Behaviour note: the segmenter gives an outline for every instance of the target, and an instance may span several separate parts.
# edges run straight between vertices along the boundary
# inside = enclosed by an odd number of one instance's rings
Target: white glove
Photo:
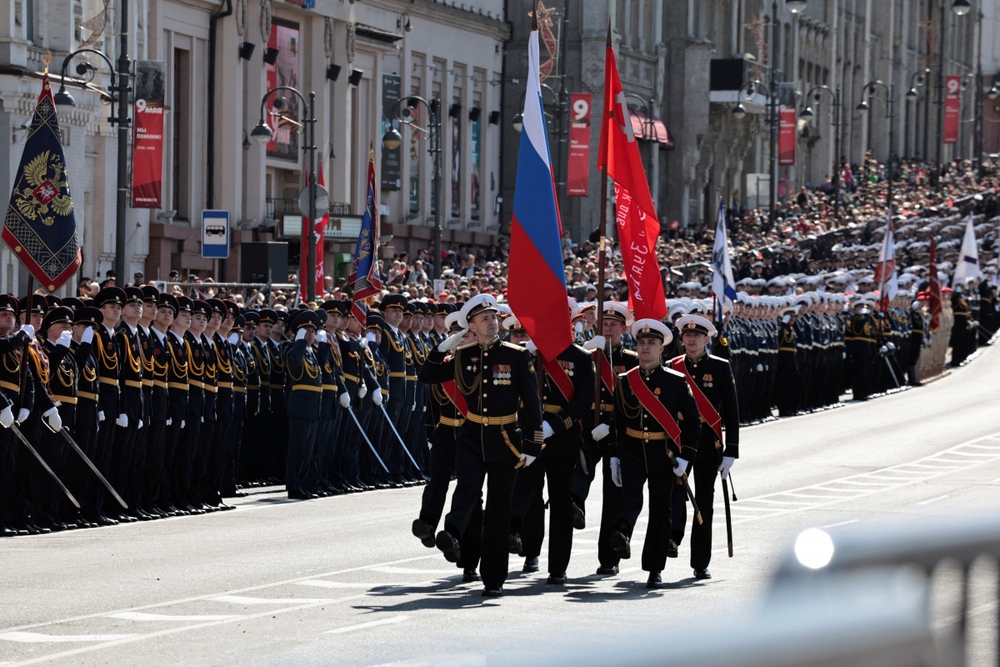
[[[124,428],[128,428],[128,419],[127,414],[124,413],[119,415],[116,421],[117,426]]]
[[[181,429],[185,428],[186,422],[187,421],[183,420],[181,422]]]
[[[103,422],[105,419],[105,415],[104,411],[99,411],[98,416],[99,422]]]
[[[18,424],[22,424],[30,415],[30,411],[24,408],[21,408],[18,413],[17,420],[16,420]]]
[[[46,422],[46,424],[53,433],[58,433],[62,428],[61,418],[57,407],[53,407],[43,413],[43,417]]]
[[[72,334],[69,330],[62,332],[56,342],[56,344],[65,347],[69,347],[72,340]]]
[[[890,341],[886,345],[889,351],[893,351],[897,348],[896,347],[894,343]]]
[[[679,477],[683,476],[687,469],[689,464],[685,459],[678,457],[675,460],[675,465],[673,469],[674,474]]]
[[[622,487],[622,476],[621,472],[620,461],[618,457],[612,457],[610,460],[611,478],[613,483],[620,488]]]
[[[168,427],[172,425],[172,418],[167,418],[165,424]]]
[[[350,408],[350,398],[348,392],[344,392],[340,394],[339,399],[340,403],[343,408]]]
[[[94,337],[94,328],[89,326],[84,330],[81,336],[81,343],[86,344],[92,342]]]
[[[141,430],[143,428],[144,424],[143,420],[139,419],[137,429]]]
[[[592,338],[584,343],[583,348],[591,350],[603,350],[606,346],[606,340],[603,336],[597,335]]]
[[[522,453],[519,460],[523,463],[525,468],[530,466],[536,459],[536,456],[529,455],[525,453]]]
[[[204,423],[205,419],[204,416],[201,416],[200,418],[200,422],[203,423]]]
[[[383,403],[383,398],[381,390],[377,390],[373,393],[372,402],[377,406],[381,406]]]
[[[29,324],[26,324],[21,327],[21,331],[25,333],[31,338],[33,338],[35,334],[35,330],[33,326]]]
[[[303,326],[302,328],[299,328],[294,339],[295,341],[304,340],[306,336],[306,330]]]
[[[529,339],[525,344],[525,349],[527,349],[530,353],[535,354],[537,351],[537,345],[533,341]]]
[[[358,398],[361,399],[366,396],[368,391],[366,386],[363,381],[359,383],[358,392]]]
[[[377,342],[376,335],[372,332],[368,332],[365,337],[367,341],[374,343]]]
[[[464,329],[451,335],[439,344],[437,349],[441,352],[446,352],[453,349],[458,346],[467,333],[467,329]]]
[[[233,345],[237,345],[240,339],[239,334],[234,332],[235,333],[231,333],[227,340],[228,340],[229,343]]]
[[[610,426],[602,423],[595,427],[591,432],[592,437],[595,442],[598,442],[608,436],[610,432]]]
[[[542,427],[543,439],[547,440],[554,435],[554,431],[550,424],[543,420]]]
[[[9,405],[0,412],[0,425],[4,428],[10,428],[14,421],[14,417],[11,404]]]
[[[316,334],[316,338],[315,339],[317,343],[328,343],[328,337],[327,332],[323,330],[319,330]]]
[[[727,479],[729,472],[733,465],[735,461],[735,457],[724,456],[718,470],[720,474],[722,479]]]

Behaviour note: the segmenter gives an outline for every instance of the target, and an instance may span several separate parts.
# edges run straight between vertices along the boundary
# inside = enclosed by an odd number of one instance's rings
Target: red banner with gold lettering
[[[796,112],[794,107],[781,106],[779,110],[779,135],[778,158],[779,165],[786,166],[795,164],[796,150]]]
[[[947,76],[945,79],[945,103],[944,114],[943,143],[950,144],[958,143],[959,135],[959,127],[961,100],[961,76]]]

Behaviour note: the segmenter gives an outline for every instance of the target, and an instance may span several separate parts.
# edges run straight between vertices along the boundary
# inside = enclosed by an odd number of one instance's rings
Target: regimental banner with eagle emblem
[[[55,105],[46,72],[14,183],[2,235],[4,241],[45,289],[53,293],[75,274],[81,262],[81,254],[77,238],[77,229]]]
[[[377,184],[375,172],[374,153],[370,148],[368,171],[366,204],[359,236],[356,246],[354,258],[354,271],[348,280],[353,289],[352,302],[352,311],[358,321],[362,323],[366,322],[366,309],[362,306],[370,305],[374,297],[382,291],[382,285],[378,268],[378,258],[377,254],[380,241],[380,222],[377,198]]]

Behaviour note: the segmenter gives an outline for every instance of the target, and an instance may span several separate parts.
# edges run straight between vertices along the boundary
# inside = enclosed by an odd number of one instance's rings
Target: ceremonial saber
[[[389,473],[389,470],[384,462],[377,452],[373,444],[365,433],[353,411],[349,408],[345,409],[351,417],[365,441],[369,447],[372,453],[386,473]]]
[[[728,550],[728,555],[731,559],[733,556],[733,545],[732,522],[729,493],[727,480],[724,476],[722,479],[722,486],[724,498],[724,502],[727,534]]]
[[[395,426],[389,416],[383,403],[379,406],[399,443],[406,453],[408,457],[418,471],[422,470],[413,457],[400,436]]]
[[[883,357],[886,363],[897,388],[899,388],[900,384],[892,365],[891,360],[887,357]]]
[[[127,504],[90,459],[83,451],[75,441],[63,427],[59,432],[83,460],[91,470],[115,499],[124,509],[129,509]]]
[[[24,445],[25,445],[60,488],[75,507],[79,510],[81,507],[78,501],[53,471],[34,447],[28,441],[24,435],[18,427],[16,423],[12,423],[10,428]]]
[[[699,525],[703,525],[703,519],[688,479],[686,471],[683,475],[676,477],[678,484],[682,484],[685,488],[686,493],[693,506],[695,513],[696,519]],[[671,451],[667,450],[668,459],[673,464],[677,463],[674,455]]]

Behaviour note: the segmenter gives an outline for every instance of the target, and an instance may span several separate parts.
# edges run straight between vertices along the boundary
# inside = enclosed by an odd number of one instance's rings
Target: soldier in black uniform
[[[323,391],[321,413],[310,475],[309,491],[324,496],[339,495],[343,492],[341,486],[333,484],[335,478],[342,484],[339,471],[334,464],[337,443],[335,439],[343,409],[350,409],[350,397],[344,384],[339,345],[331,331],[339,327],[340,310],[327,301],[317,312],[322,327],[316,334],[315,352],[321,369]]]
[[[255,345],[256,331],[260,318],[256,311],[244,310],[242,316],[244,323],[240,337],[239,346],[243,353],[246,365],[246,399],[242,425],[243,430],[239,451],[239,457],[235,464],[237,480],[242,484],[250,485],[256,482],[259,468],[259,434],[254,433],[262,403],[262,379],[258,360],[259,354]]]
[[[228,330],[225,334],[231,356],[233,388],[233,405],[232,420],[228,431],[226,452],[220,488],[221,498],[245,497],[247,494],[239,489],[237,481],[240,464],[244,424],[249,410],[247,401],[249,373],[248,360],[249,349],[245,345],[242,336],[246,323],[245,316],[239,313],[239,308],[235,302],[225,301],[229,312],[223,324],[224,328],[228,326]]]
[[[452,500],[452,509],[445,519],[445,528],[436,536],[436,544],[451,562],[459,561],[461,541],[469,527],[469,522],[481,498],[484,479],[489,483],[484,516],[481,570],[485,597],[501,597],[508,572],[508,550],[512,492],[516,464],[530,465],[539,454],[542,440],[541,426],[542,416],[533,362],[525,349],[501,341],[498,335],[497,304],[492,296],[484,294],[470,299],[461,311],[478,342],[458,348],[450,361],[445,361],[445,355],[459,344],[464,335],[455,334],[430,353],[419,378],[430,385],[454,380],[470,409],[456,438],[456,469],[458,484]]]
[[[285,402],[287,386],[286,370],[284,366],[283,343],[287,342],[284,336],[289,320],[288,311],[274,311],[274,321],[269,331],[267,342],[271,359],[270,387],[271,391],[271,409],[269,453],[269,461],[270,477],[274,483],[280,483],[285,479],[287,466],[286,459],[289,436],[287,414]],[[262,311],[262,324],[265,317]]]
[[[269,342],[271,329],[277,319],[276,313],[269,309],[263,309],[253,314],[257,318],[252,345],[257,371],[260,376],[259,394],[258,398],[259,408],[256,416],[245,431],[245,437],[251,446],[253,463],[248,466],[251,478],[261,484],[274,481],[269,470],[272,448],[271,438],[274,430],[272,423],[275,418],[272,400],[276,394],[282,394],[283,388],[272,392],[271,383],[273,359]]]
[[[795,416],[798,410],[797,406],[799,383],[798,378],[796,317],[799,306],[789,306],[781,311],[781,316],[778,335],[777,371],[775,386],[775,400],[780,416]]]
[[[924,343],[926,324],[923,306],[923,302],[914,299],[911,306],[909,316],[910,325],[909,344],[907,364],[907,375],[910,386],[922,386],[917,374],[917,365]]]
[[[120,366],[124,363],[115,330],[119,323],[126,296],[122,289],[115,287],[105,287],[94,297],[93,305],[101,310],[104,323],[95,332],[94,345],[98,362],[98,378],[100,383],[99,402],[99,413],[100,427],[98,433],[97,457],[94,461],[99,469],[121,494],[122,490],[114,474],[118,459],[115,454],[116,431],[127,428],[128,418],[122,403],[119,385]],[[96,503],[97,522],[102,525],[114,525],[119,521],[104,515],[118,514],[117,505],[108,495],[103,487],[98,487]]]
[[[169,386],[170,358],[168,352],[166,338],[176,310],[176,299],[171,295],[169,301],[164,298],[154,286],[146,286],[142,288],[144,296],[143,313],[140,331],[146,368],[151,377],[146,413],[148,421],[147,431],[146,478],[144,501],[144,511],[163,517],[173,515],[168,511],[169,497],[165,492],[169,489],[169,469],[166,454],[166,439],[167,423],[170,417],[169,408]]]
[[[404,333],[398,328],[404,318],[407,301],[403,295],[396,294],[385,297],[380,304],[382,318],[374,321],[379,323],[381,332],[378,351],[388,368],[388,399],[385,411],[401,436],[405,433],[413,398],[413,383],[407,381],[407,365],[412,371],[412,356]],[[392,428],[386,423],[382,431],[382,449],[383,457],[390,470],[390,482],[394,484],[412,482],[413,478],[408,476],[410,464]]]
[[[954,286],[951,299],[954,318],[949,343],[952,349],[951,367],[959,367],[974,349],[973,334],[970,329],[970,307],[969,300],[965,292],[967,286],[958,284]]]
[[[289,499],[306,499],[318,497],[306,488],[309,476],[309,468],[312,464],[321,412],[323,391],[320,363],[312,347],[321,319],[311,310],[298,311],[288,328],[295,335],[294,342],[287,347],[284,365],[288,375],[289,391],[286,406],[289,424],[289,435],[286,476],[286,486]]]
[[[42,416],[47,428],[43,429],[41,453],[52,470],[60,480],[68,481],[72,461],[71,457],[77,457],[59,432],[65,427],[72,436],[75,427],[75,414],[79,372],[75,358],[71,352],[73,312],[68,307],[56,306],[48,312],[42,322],[41,329],[45,337],[42,348],[47,358],[48,380],[46,388],[55,406]],[[32,513],[36,524],[58,530],[78,527],[79,512],[68,500],[47,473],[39,469],[33,482]]]
[[[634,322],[633,314],[623,303],[610,301],[604,303],[603,334],[593,338],[584,346],[592,351],[596,362],[598,354],[602,356],[600,363],[601,386],[600,397],[600,423],[592,428],[586,428],[591,422],[588,418],[584,418],[584,453],[587,457],[587,471],[579,464],[574,473],[573,491],[574,503],[583,511],[598,465],[602,470],[602,511],[598,547],[599,575],[613,575],[618,573],[620,557],[610,546],[610,537],[615,530],[614,523],[617,516],[621,493],[620,489],[612,480],[610,461],[615,440],[614,419],[615,390],[618,376],[638,366],[638,357],[635,352],[624,348],[622,336]]]
[[[112,482],[130,507],[118,519],[133,517],[145,521],[154,518],[145,513],[139,505],[144,477],[137,474],[135,469],[144,470],[145,454],[141,444],[137,447],[137,435],[143,428],[143,359],[141,345],[138,335],[138,325],[142,312],[143,293],[139,288],[125,287],[125,303],[121,311],[121,320],[116,329],[115,337],[120,356],[119,373],[120,407],[119,427],[115,437],[115,456],[117,463]]]
[[[188,463],[185,467],[186,477],[178,489],[186,506],[181,508],[198,515],[207,511],[197,499],[197,490],[200,479],[202,455],[200,451],[201,439],[201,431],[205,416],[205,384],[207,367],[205,350],[202,345],[202,334],[206,328],[211,309],[205,300],[197,299],[192,301],[190,325],[184,335],[184,347],[186,351],[188,395],[185,429],[181,437],[181,446],[187,447],[186,456]]]
[[[223,333],[227,335],[235,320],[235,302],[230,309],[229,303],[214,298],[207,300],[212,309],[212,316],[203,338],[204,342],[213,350],[215,357],[215,388],[214,401],[215,423],[211,440],[207,440],[208,460],[206,472],[201,489],[202,502],[213,509],[226,510],[233,508],[222,501],[221,490],[227,462],[231,457],[229,442],[229,432],[233,418],[234,403],[232,354],[229,343]]]
[[[188,514],[194,511],[186,494],[189,488],[194,447],[187,437],[188,406],[190,395],[189,375],[190,365],[189,355],[185,337],[191,323],[192,303],[190,297],[161,294],[158,301],[158,315],[155,325],[159,333],[164,333],[166,353],[169,361],[168,372],[168,415],[166,426],[164,462],[165,460],[167,488],[163,495],[167,504],[166,511],[177,514]],[[165,313],[159,314],[164,309],[173,311],[169,326]]]
[[[689,314],[678,321],[685,348],[685,354],[672,360],[671,368],[685,375],[699,408],[702,426],[697,458],[692,462],[695,495],[703,520],[702,524],[694,523],[691,536],[691,565],[696,579],[710,579],[711,575],[708,569],[711,560],[713,507],[716,476],[720,473],[724,480],[739,454],[739,412],[735,383],[729,362],[706,352],[707,342],[716,335],[715,326],[705,318]],[[681,544],[687,521],[685,488],[675,484],[672,501],[672,539],[676,545]],[[722,438],[725,431],[725,444]]]
[[[19,496],[17,479],[28,470],[17,466],[20,444],[13,433],[8,430],[14,420],[15,412],[19,412],[25,404],[30,412],[33,383],[28,383],[26,391],[21,391],[21,365],[26,347],[34,336],[34,328],[30,325],[24,325],[18,333],[14,332],[20,308],[17,299],[8,294],[0,294],[0,385],[0,425],[4,426],[0,434],[0,536],[26,535],[30,532],[37,534],[38,530],[28,525],[25,499]]]
[[[572,344],[550,363],[543,361],[544,371],[541,390],[543,414],[542,429],[545,442],[538,464],[518,472],[514,488],[511,524],[512,534],[520,534],[526,563],[536,567],[544,536],[544,503],[542,495],[543,478],[547,485],[549,513],[548,584],[564,585],[572,547],[574,506],[571,494],[573,472],[580,458],[583,433],[582,421],[593,418],[595,387],[594,361],[590,353],[579,345]]]
[[[871,302],[860,297],[854,304],[854,311],[847,321],[845,331],[845,342],[853,399],[867,401],[870,393],[870,378],[877,358],[876,354],[877,350],[875,322],[870,313]]]
[[[638,366],[618,377],[615,393],[615,423],[617,446],[610,463],[613,482],[623,488],[619,509],[610,543],[621,558],[631,558],[631,537],[643,506],[643,487],[649,482],[649,518],[642,556],[642,569],[649,572],[647,588],[662,587],[661,573],[669,553],[676,549],[671,540],[671,495],[676,477],[684,475],[690,462],[696,460],[701,429],[699,412],[684,376],[660,364],[661,349],[671,342],[671,335],[666,326],[655,320],[643,319],[633,324],[632,331],[637,340]]]

